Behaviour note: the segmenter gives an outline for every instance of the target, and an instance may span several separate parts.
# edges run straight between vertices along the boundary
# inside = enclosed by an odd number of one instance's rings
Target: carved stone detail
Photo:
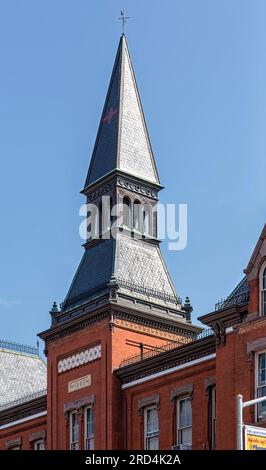
[[[110,181],[110,182],[103,185],[91,192],[87,194],[87,198],[88,202],[90,202],[95,199],[101,196],[107,192],[111,191],[116,185],[116,180],[112,180],[114,181]]]
[[[78,413],[82,413],[82,408],[89,405],[94,406],[95,400],[95,395],[91,395],[81,398],[81,399],[70,402],[64,404],[64,415],[67,420],[68,420],[69,416],[69,412],[75,411],[75,409]]]
[[[97,359],[101,358],[101,346],[100,344],[96,346],[86,350],[63,359],[58,362],[58,371],[59,375],[61,373],[72,369],[96,360]]]
[[[139,415],[143,415],[144,408],[145,408],[152,405],[156,405],[157,409],[159,408],[160,398],[160,394],[154,394],[154,395],[146,397],[138,401]]]
[[[193,384],[189,384],[183,386],[177,387],[171,391],[171,400],[175,400],[184,396],[188,396],[192,399],[193,396],[194,386]]]
[[[224,323],[220,320],[213,325],[213,330],[215,334],[216,338],[216,345],[225,345],[226,337],[226,331]]]
[[[147,186],[131,181],[125,178],[119,177],[117,182],[118,186],[122,187],[135,193],[137,193],[154,199],[158,198],[156,192],[152,190]]]

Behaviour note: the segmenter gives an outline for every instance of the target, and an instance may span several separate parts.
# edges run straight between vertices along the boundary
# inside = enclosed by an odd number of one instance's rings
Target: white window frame
[[[150,405],[152,406],[145,407],[143,411],[144,413],[144,449],[146,450],[150,450],[148,444],[149,443],[151,439],[157,438],[157,451],[159,448],[159,419],[157,405]],[[155,410],[157,414],[158,422],[158,429],[148,436],[147,433],[147,422],[148,412],[151,410]]]
[[[45,446],[44,439],[39,439],[35,441],[34,440],[33,449],[36,450],[45,450]],[[38,448],[38,445],[41,445],[42,447],[43,448]]]
[[[94,429],[94,410],[92,405],[91,405],[84,408],[84,449],[87,450],[94,450],[94,436],[95,438]],[[88,410],[90,410],[92,415],[93,421],[93,434],[89,435],[87,433],[88,429],[87,422]]]
[[[69,445],[70,450],[79,450],[79,422],[78,413],[77,411],[73,411],[71,412],[70,413],[69,425],[69,429],[70,447]],[[73,441],[72,438],[73,418],[74,414],[75,415],[77,416],[78,435],[78,439],[77,441]]]
[[[259,390],[264,387],[266,387],[266,382],[265,385],[259,385],[259,357],[261,354],[265,354],[266,356],[266,349],[257,352],[255,358],[255,393],[256,399],[264,395],[260,395]],[[266,418],[266,413],[262,414],[260,414],[260,411],[259,411],[262,404],[257,404],[256,409],[256,421],[258,422],[260,419],[265,418]]]
[[[266,261],[265,261],[262,266],[260,272],[260,281],[259,279],[260,287],[260,316],[266,316],[266,288],[264,288],[263,284],[264,276],[263,276],[266,269]]]
[[[192,400],[190,395],[186,395],[176,399],[176,411],[177,421],[176,425],[177,431],[177,437],[176,435],[177,441],[177,445],[184,446],[184,450],[191,450],[192,448],[192,431],[193,427],[192,416]],[[189,400],[191,405],[191,426],[182,427],[181,429],[180,425],[180,405],[182,401],[187,401],[185,400]],[[181,442],[180,435],[180,433],[181,435],[183,430],[188,430],[186,429],[191,429],[191,443],[189,444],[185,444]]]

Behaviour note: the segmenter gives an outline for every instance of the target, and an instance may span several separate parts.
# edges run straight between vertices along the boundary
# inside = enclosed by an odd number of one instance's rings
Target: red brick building
[[[10,373],[10,358],[16,348],[17,358],[25,357],[22,384],[31,383],[31,361],[41,361],[37,354],[7,345],[1,349],[8,357],[0,390],[0,448],[97,449],[170,449],[174,446],[185,449],[236,449],[236,395],[241,393],[246,400],[266,394],[266,225],[261,235],[246,269],[244,279],[224,301],[216,305],[215,310],[199,319],[207,330],[191,323],[191,308],[189,299],[182,303],[176,292],[164,262],[157,237],[156,207],[161,186],[149,139],[126,39],[122,36],[119,45],[89,169],[83,192],[89,205],[88,237],[84,245],[84,254],[65,299],[59,310],[55,303],[51,311],[51,326],[39,336],[44,340],[47,359],[47,394],[42,385],[45,372],[35,376],[35,388],[27,390],[19,387],[13,399],[1,399],[7,394],[6,383],[11,389],[17,381],[16,374]],[[266,406],[262,404],[255,409],[248,408],[244,417],[245,424],[256,423],[263,426],[266,418]],[[108,195],[111,209],[118,206],[124,208],[122,215],[118,213],[105,217],[104,205]]]

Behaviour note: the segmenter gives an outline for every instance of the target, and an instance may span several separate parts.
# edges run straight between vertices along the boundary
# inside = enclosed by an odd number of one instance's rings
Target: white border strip
[[[133,381],[122,385],[122,389],[126,389],[135,385],[157,378],[182,369],[193,366],[193,365],[201,363],[208,360],[213,359],[216,357],[216,353],[213,353],[198,359],[193,360],[183,364],[152,374],[143,378],[138,379],[134,380]]]
[[[45,416],[47,415],[47,411],[45,411],[29,416],[28,416],[24,418],[14,421],[8,423],[0,426],[0,430],[3,429],[4,429],[20,424],[31,420],[40,417]]]

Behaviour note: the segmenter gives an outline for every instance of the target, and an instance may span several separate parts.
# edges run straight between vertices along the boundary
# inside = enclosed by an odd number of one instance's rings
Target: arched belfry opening
[[[122,214],[123,220],[123,226],[129,229],[133,228],[132,227],[132,219],[131,202],[130,198],[124,195],[123,200]]]

